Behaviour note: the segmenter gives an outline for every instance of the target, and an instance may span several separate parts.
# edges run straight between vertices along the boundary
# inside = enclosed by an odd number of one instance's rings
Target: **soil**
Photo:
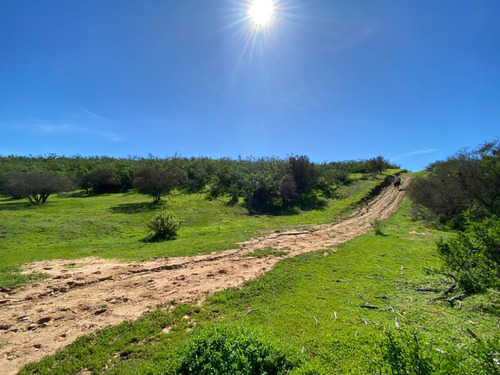
[[[257,277],[267,272],[281,259],[307,252],[329,248],[352,239],[371,230],[370,221],[376,218],[387,219],[396,209],[403,196],[403,191],[388,186],[376,197],[348,218],[332,224],[319,225],[308,231],[277,232],[241,243],[239,248],[222,252],[196,256],[157,259],[140,262],[125,262],[95,258],[73,260],[61,259],[26,264],[24,272],[48,273],[50,277],[42,282],[24,286],[14,290],[0,289],[0,368],[3,374],[14,374],[25,364],[38,360],[73,342],[76,338],[125,321],[136,319],[145,313],[171,301],[184,302],[202,301],[206,296],[224,288],[241,286],[243,282]],[[287,254],[279,256],[251,257],[244,254],[269,246]]]

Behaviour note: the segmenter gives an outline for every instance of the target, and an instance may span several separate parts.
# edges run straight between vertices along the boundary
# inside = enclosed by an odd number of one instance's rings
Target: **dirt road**
[[[375,218],[386,219],[395,211],[404,193],[388,186],[375,199],[348,218],[338,223],[318,226],[313,230],[276,233],[241,243],[238,249],[192,257],[170,258],[130,263],[94,258],[74,260],[56,260],[33,263],[26,267],[26,272],[47,272],[51,277],[40,283],[25,286],[13,291],[4,290],[0,295],[0,369],[2,374],[14,374],[26,363],[38,360],[73,342],[78,337],[129,320],[135,319],[159,305],[172,300],[183,301],[201,300],[207,295],[228,287],[241,285],[244,281],[255,278],[271,269],[282,257],[269,256],[261,258],[241,256],[258,249],[271,247],[288,253],[283,257],[292,257],[302,253],[327,248],[354,238],[371,230],[369,222]]]

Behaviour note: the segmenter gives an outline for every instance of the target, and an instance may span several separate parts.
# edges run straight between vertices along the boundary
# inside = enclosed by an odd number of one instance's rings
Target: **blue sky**
[[[246,15],[251,1],[221,0],[85,0],[0,0],[0,155],[57,154],[61,155],[158,156],[195,156],[226,157],[307,155],[316,162],[366,158],[381,155],[411,170],[422,170],[429,162],[445,158],[464,146],[474,146],[500,136],[500,1],[413,0],[276,0],[273,22],[257,31]]]

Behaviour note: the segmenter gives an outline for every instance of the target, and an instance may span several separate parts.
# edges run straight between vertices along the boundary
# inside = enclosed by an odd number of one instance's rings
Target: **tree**
[[[70,181],[52,172],[33,172],[29,173],[15,173],[7,177],[4,183],[4,193],[14,197],[27,197],[33,205],[37,205],[44,204],[49,196],[52,194],[71,190],[71,185]]]
[[[391,167],[391,165],[388,160],[385,159],[381,156],[377,156],[377,157],[370,159],[366,162],[368,171],[371,172],[377,172],[381,174],[383,170]]]
[[[116,177],[115,172],[111,169],[94,169],[88,174],[87,178],[82,180],[90,184],[94,193],[108,193],[119,192],[121,188],[120,180]],[[87,189],[86,186],[80,186]]]
[[[151,195],[155,203],[159,202],[161,196],[169,193],[176,185],[177,179],[175,174],[159,168],[151,166],[144,166],[136,172],[135,185],[139,191],[139,192]]]
[[[295,181],[292,176],[288,175],[285,175],[281,181],[279,192],[282,199],[284,203],[285,203],[294,198],[297,190]]]
[[[289,159],[289,164],[295,184],[298,193],[306,193],[315,188],[317,183],[318,177],[315,167],[314,163],[311,162],[307,156],[291,156]]]

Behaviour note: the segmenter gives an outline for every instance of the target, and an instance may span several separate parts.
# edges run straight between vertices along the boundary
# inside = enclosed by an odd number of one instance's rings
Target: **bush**
[[[164,209],[153,218],[149,221],[147,225],[150,230],[152,231],[152,235],[150,236],[150,240],[157,240],[172,239],[176,237],[177,231],[180,227],[180,222],[176,221],[172,214],[167,213]]]
[[[437,250],[447,269],[453,274],[461,288],[469,293],[482,292],[488,288],[499,285],[500,263],[500,218],[494,216],[484,219],[480,222],[469,222],[467,229],[463,232],[459,232],[456,237],[446,240],[441,240],[437,242]]]
[[[383,229],[384,224],[382,220],[378,218],[374,218],[370,223],[371,226],[374,230],[376,235],[383,235],[382,229]]]
[[[175,369],[175,374],[221,375],[232,374],[249,375],[272,374],[286,374],[298,364],[297,360],[291,359],[289,354],[277,343],[269,340],[240,326],[216,326],[205,329],[187,344],[179,359]]]
[[[380,357],[376,364],[378,374],[409,375],[418,374],[423,375],[432,374],[436,375],[461,374],[475,374],[480,375],[493,374],[500,375],[500,336],[496,335],[492,339],[484,340],[478,339],[470,346],[459,349],[455,346],[449,346],[438,348],[424,342],[421,336],[413,330],[396,333],[387,332],[384,339],[379,348]]]

